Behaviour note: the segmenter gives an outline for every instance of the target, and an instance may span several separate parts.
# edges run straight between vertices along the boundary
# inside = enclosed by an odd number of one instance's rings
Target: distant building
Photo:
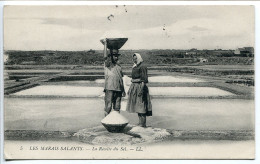
[[[195,51],[190,51],[185,53],[187,54],[185,55],[196,55],[198,53]]]
[[[4,63],[7,63],[9,58],[10,57],[6,54],[4,54]]]
[[[192,48],[192,49],[189,50],[191,51],[197,51],[197,49],[196,48]]]
[[[189,50],[186,52],[186,55],[196,55],[198,51],[196,48],[193,48]]]
[[[244,47],[245,50],[251,52],[249,53],[254,54],[254,48],[252,47]]]
[[[253,56],[254,54],[254,48],[252,47],[242,47],[244,48],[239,48],[234,51],[235,56],[236,55],[247,56]]]
[[[203,58],[199,58],[199,62],[203,63],[207,63],[208,61],[208,59]]]
[[[88,54],[95,54],[95,50],[89,49],[91,50],[87,51]]]
[[[196,52],[186,52],[186,55],[196,55],[198,53]]]
[[[48,52],[48,55],[54,56],[56,53],[54,52]]]
[[[33,65],[37,63],[34,61],[24,61],[19,64],[26,65]]]

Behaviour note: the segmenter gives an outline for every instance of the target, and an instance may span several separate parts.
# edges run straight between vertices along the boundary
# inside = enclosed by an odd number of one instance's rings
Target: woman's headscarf
[[[137,58],[137,63],[134,63],[133,67],[137,67],[139,64],[143,62],[143,60],[140,54],[136,53],[134,53],[133,57],[136,56]]]

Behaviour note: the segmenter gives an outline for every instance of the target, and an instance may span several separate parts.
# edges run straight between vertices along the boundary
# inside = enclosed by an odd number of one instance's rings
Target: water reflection
[[[229,99],[228,100],[222,99],[153,99],[153,117],[149,117],[147,124],[148,126],[171,129],[188,130],[254,130],[254,105],[253,100]],[[76,131],[84,128],[98,126],[103,117],[103,112],[104,106],[103,99],[73,98],[75,99],[47,99],[33,98],[29,99],[21,98],[5,98],[5,130],[25,129],[28,130],[61,130]],[[129,120],[131,124],[137,124],[137,119],[136,114],[132,114],[122,111],[120,112]]]

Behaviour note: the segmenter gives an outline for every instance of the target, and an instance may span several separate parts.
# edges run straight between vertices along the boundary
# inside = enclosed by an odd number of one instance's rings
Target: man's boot
[[[142,116],[141,119],[141,127],[144,127],[145,129],[146,125],[146,116]]]
[[[137,126],[141,126],[142,124],[142,117],[138,114],[139,121],[137,125]]]

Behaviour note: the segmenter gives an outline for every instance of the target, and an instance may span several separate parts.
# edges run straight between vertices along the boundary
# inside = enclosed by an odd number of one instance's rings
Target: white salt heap
[[[129,122],[126,118],[119,114],[120,113],[116,111],[112,111],[111,113],[104,118],[101,122],[101,123],[109,125],[114,125],[127,124]]]

